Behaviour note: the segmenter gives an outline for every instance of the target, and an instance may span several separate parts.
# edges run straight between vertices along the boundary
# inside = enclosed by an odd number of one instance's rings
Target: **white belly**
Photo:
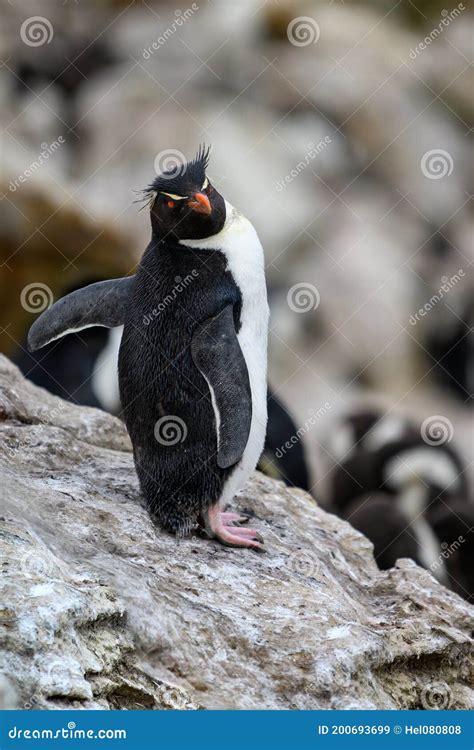
[[[242,457],[229,476],[220,499],[223,504],[230,501],[238,490],[241,489],[256,467],[264,446],[267,421],[267,346],[269,313],[265,280],[263,250],[255,230],[251,223],[226,202],[227,219],[223,229],[213,237],[202,240],[183,240],[184,244],[193,247],[202,247],[221,250],[227,257],[228,267],[242,294],[241,327],[237,337],[248,369],[252,398],[252,420],[248,441]]]
[[[242,325],[238,335],[238,340],[246,362],[249,375],[252,397],[252,421],[248,441],[241,460],[235,468],[227,481],[221,499],[222,503],[230,502],[237,491],[242,488],[249,477],[255,469],[264,447],[267,423],[267,346],[268,324],[268,308],[265,284],[263,280],[263,286],[258,300],[253,303],[244,301],[241,316]],[[243,297],[245,301],[245,293],[239,283]]]

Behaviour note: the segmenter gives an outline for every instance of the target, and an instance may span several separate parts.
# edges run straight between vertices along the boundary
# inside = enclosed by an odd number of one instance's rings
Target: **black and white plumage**
[[[120,408],[117,373],[117,359],[127,300],[133,284],[133,276],[116,279],[84,282],[70,290],[35,321],[29,330],[26,347],[20,346],[13,359],[25,376],[37,385],[60,397],[77,404],[104,409],[118,415]]]
[[[298,427],[286,406],[269,386],[267,396],[268,421],[267,432],[264,449],[259,465],[259,470],[282,481],[289,486],[309,490],[310,486],[309,468],[306,459],[305,447],[299,434]],[[290,446],[287,451],[285,445]]]
[[[235,525],[246,519],[221,511],[254,471],[264,445],[267,419],[266,386],[268,312],[262,247],[253,226],[214,189],[206,175],[208,152],[201,148],[195,160],[159,176],[145,193],[150,205],[152,238],[133,278],[108,282],[98,292],[90,287],[80,291],[74,299],[85,314],[78,317],[63,300],[52,307],[31,327],[30,344],[33,349],[72,329],[77,330],[96,321],[101,325],[124,325],[119,357],[119,381],[123,415],[132,441],[136,469],[147,506],[163,528],[181,535],[200,525],[224,544],[262,549],[262,541],[257,532]],[[111,318],[110,300],[114,300],[114,313]],[[90,294],[95,294],[92,311]]]
[[[375,409],[347,415],[333,432],[332,449],[336,462],[331,474],[328,500],[331,509],[350,522],[373,542],[376,560],[381,568],[392,567],[399,557],[410,557],[431,571],[435,576],[467,598],[473,595],[472,564],[467,564],[468,556],[472,556],[474,508],[470,501],[463,463],[455,449],[449,444],[431,445],[424,441],[420,429],[400,415],[386,415]],[[443,554],[461,536],[464,540],[459,551],[450,555]]]
[[[15,353],[12,359],[26,377],[38,386],[44,388],[53,394],[76,404],[99,408],[104,408],[102,396],[96,387],[95,371],[103,351],[106,349],[111,331],[101,327],[95,327],[84,331],[80,336],[69,335],[47,345],[40,351],[29,351],[22,345]]]
[[[64,297],[53,307],[46,310],[30,329],[27,342],[19,346],[12,358],[25,376],[37,385],[60,397],[78,404],[100,408],[116,413],[119,407],[118,398],[117,366],[118,346],[114,357],[111,344],[121,333],[120,327],[109,330],[110,326],[120,325],[123,314],[124,305],[132,280],[128,278],[105,281],[91,277],[64,291]],[[92,326],[88,319],[92,313]],[[68,329],[75,332],[68,336]]]
[[[333,506],[341,510],[356,496],[365,491],[381,490],[392,495],[399,495],[416,486],[420,488],[420,502],[416,503],[419,513],[429,500],[433,491],[442,491],[449,487],[451,492],[468,493],[462,462],[457,453],[449,444],[431,445],[424,441],[420,430],[400,415],[384,414],[374,409],[347,416],[335,429],[332,441],[332,451],[338,464],[332,474],[330,495]]]

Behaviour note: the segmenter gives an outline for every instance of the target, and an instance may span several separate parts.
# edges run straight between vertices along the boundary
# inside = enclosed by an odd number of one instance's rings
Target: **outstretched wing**
[[[134,276],[98,282],[77,290],[65,296],[49,308],[34,322],[29,331],[27,344],[30,351],[34,351],[67,334],[94,326],[100,326],[112,328],[123,324],[126,307],[133,284]]]
[[[232,305],[228,305],[223,311],[200,326],[194,333],[191,346],[193,361],[205,379],[209,387],[216,420],[217,440],[217,462],[220,468],[229,468],[238,462],[242,456],[249,437],[252,415],[252,398],[248,370],[235,331]]]

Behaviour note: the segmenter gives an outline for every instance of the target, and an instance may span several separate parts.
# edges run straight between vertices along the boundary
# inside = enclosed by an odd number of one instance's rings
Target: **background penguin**
[[[418,307],[422,308],[425,303],[435,301],[428,313],[418,321],[416,328],[420,341],[427,356],[433,377],[443,389],[449,390],[450,394],[465,404],[472,405],[472,395],[474,388],[474,341],[471,334],[474,322],[474,291],[472,275],[468,272],[473,259],[469,256],[469,249],[472,244],[468,241],[466,246],[467,258],[458,252],[459,238],[450,237],[449,231],[435,234],[425,249],[426,261],[419,269],[422,283],[419,289]],[[467,235],[472,236],[472,230]]]
[[[246,519],[221,510],[243,485],[256,466],[264,445],[267,418],[266,393],[268,310],[263,261],[263,251],[253,226],[217,192],[205,175],[209,153],[202,148],[194,160],[158,176],[144,194],[150,205],[152,237],[134,277],[103,282],[72,293],[48,309],[31,328],[28,343],[33,351],[68,332],[95,325],[110,327],[125,325],[119,355],[119,381],[123,414],[133,444],[135,465],[146,504],[163,528],[180,535],[201,524],[209,535],[228,545],[263,549],[263,541],[256,531],[233,525]]]
[[[268,422],[264,450],[260,460],[258,468],[269,476],[279,479],[289,486],[295,486],[309,491],[309,476],[304,447],[298,435],[298,429],[292,417],[282,402],[269,386],[267,396]],[[282,447],[291,440],[291,449],[283,452]]]
[[[374,554],[380,568],[392,567],[399,557],[409,557],[432,571],[434,575],[466,598],[473,595],[472,581],[474,508],[470,500],[463,464],[456,451],[448,444],[430,445],[423,441],[421,431],[400,415],[385,415],[375,410],[367,410],[344,418],[334,431],[331,443],[336,463],[330,475],[328,503],[331,510],[347,520],[369,538],[374,544]],[[442,553],[461,536],[466,540],[449,556]]]
[[[441,558],[438,562],[440,566],[444,565],[450,587],[462,597],[470,601],[474,601],[474,508],[472,503],[467,503],[465,497],[452,496],[439,499],[429,510],[428,519],[435,533],[441,541]]]
[[[41,352],[28,352],[25,344],[19,347],[12,357],[12,361],[17,365],[25,376],[38,386],[45,388],[51,393],[69,401],[82,405],[106,409],[111,412],[104,402],[108,391],[112,395],[114,391],[114,382],[117,378],[116,373],[116,359],[114,370],[105,390],[99,387],[97,381],[101,372],[101,357],[106,353],[111,336],[116,329],[110,330],[95,326],[82,331],[80,335],[66,335],[44,347]],[[96,281],[98,279],[89,279],[88,281],[66,290],[65,295]]]
[[[393,567],[397,559],[404,557],[411,557],[419,566],[423,564],[419,554],[419,544],[417,540],[409,530],[410,520],[396,505],[392,496],[382,492],[360,495],[348,504],[341,512],[341,517],[348,521],[352,526],[366,536],[374,544],[374,557],[379,568],[383,570]]]
[[[468,489],[462,462],[456,451],[448,444],[430,445],[423,441],[421,430],[399,415],[386,415],[374,409],[346,416],[335,429],[331,442],[331,451],[337,463],[331,476],[329,500],[334,507],[341,509],[354,497],[365,491],[381,490],[393,495],[413,489],[414,484],[418,491],[417,507],[421,510],[429,499],[433,490],[440,492],[449,487],[451,492],[467,495]]]

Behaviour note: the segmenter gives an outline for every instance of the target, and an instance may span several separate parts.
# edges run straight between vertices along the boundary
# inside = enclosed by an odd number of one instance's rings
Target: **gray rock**
[[[0,539],[3,573],[1,604],[1,665],[0,700],[5,707],[72,708],[368,708],[469,708],[472,704],[472,608],[408,560],[388,572],[377,571],[370,543],[347,524],[321,510],[308,495],[256,474],[234,505],[255,514],[254,525],[264,533],[268,552],[264,555],[226,548],[196,537],[179,541],[155,528],[140,500],[128,439],[121,422],[99,411],[70,405],[29,384],[5,358],[0,357],[0,456],[1,502]]]

